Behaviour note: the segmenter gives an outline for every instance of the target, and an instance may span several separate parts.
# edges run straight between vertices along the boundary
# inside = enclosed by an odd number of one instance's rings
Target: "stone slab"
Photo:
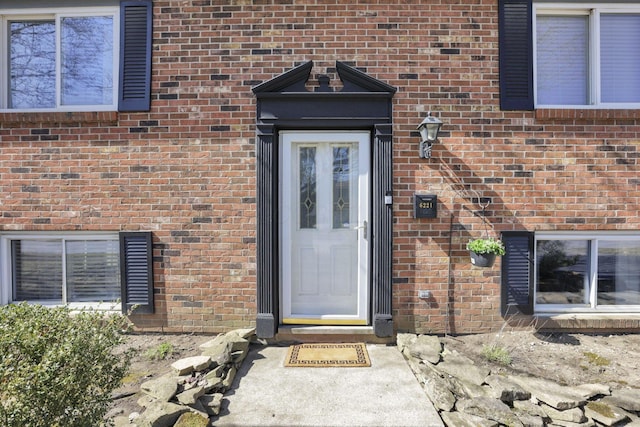
[[[623,389],[619,389],[613,390],[611,396],[604,399],[607,402],[626,410],[636,412],[640,412],[640,390],[636,389],[630,389],[627,388]]]
[[[522,423],[506,404],[496,399],[479,397],[481,398],[467,399],[461,399],[456,402],[456,408],[458,411],[477,416],[483,418],[493,420],[501,424],[507,425],[511,427],[524,427]]]
[[[570,387],[562,386],[552,381],[536,378],[516,376],[508,376],[509,380],[519,385],[524,389],[530,391],[533,397],[558,410],[565,410],[585,405],[587,400]]]
[[[159,378],[150,380],[142,383],[140,387],[142,392],[162,402],[168,402],[176,393],[178,389],[177,379],[172,376],[164,376]]]
[[[612,426],[628,418],[627,415],[619,408],[609,404],[601,402],[589,402],[585,407],[585,414],[594,420],[606,426]]]
[[[436,364],[440,361],[442,349],[442,344],[438,336],[428,335],[419,335],[412,344],[407,347],[408,352],[410,356],[422,360],[430,362],[428,363]]]
[[[459,412],[442,412],[441,415],[443,420],[447,426],[464,427],[498,427],[499,423],[493,420],[486,419],[472,415]]]
[[[193,356],[191,357],[183,358],[171,364],[171,366],[175,371],[179,375],[183,375],[188,374],[195,371],[200,371],[205,369],[209,367],[211,363],[211,357],[207,356]]]
[[[500,375],[489,375],[484,381],[494,390],[496,397],[504,402],[510,402],[524,400],[529,400],[531,397],[531,393],[522,388],[521,386],[505,377]]]

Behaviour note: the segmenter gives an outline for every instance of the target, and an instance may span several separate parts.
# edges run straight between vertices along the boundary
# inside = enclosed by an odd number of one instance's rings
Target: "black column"
[[[373,284],[373,321],[374,333],[379,337],[389,337],[393,335],[392,303],[392,233],[393,211],[390,198],[392,194],[392,173],[393,169],[392,156],[392,124],[387,124],[375,125],[375,132],[373,144],[373,207],[373,261],[372,266]]]
[[[258,124],[257,129],[256,141],[257,179],[257,276],[257,308],[256,331],[257,336],[261,338],[274,338],[279,321],[278,306],[279,297],[278,274],[278,167],[278,154],[277,145],[274,141],[275,126],[270,124],[264,125]]]

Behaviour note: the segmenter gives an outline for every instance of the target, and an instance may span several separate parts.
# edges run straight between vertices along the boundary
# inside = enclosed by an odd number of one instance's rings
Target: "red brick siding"
[[[250,88],[310,59],[315,63],[312,77],[329,72],[334,87],[340,86],[333,70],[336,60],[344,61],[399,89],[394,99],[394,317],[399,330],[460,333],[495,330],[503,323],[499,313],[499,262],[491,269],[471,268],[464,245],[471,238],[507,230],[636,230],[638,226],[638,143],[640,136],[637,111],[545,110],[534,112],[501,112],[498,99],[497,1],[377,1],[350,5],[334,0],[307,4],[299,2],[154,1],[152,110],[148,113],[0,114],[0,232],[16,230],[153,230],[157,315],[135,317],[138,327],[158,330],[215,332],[253,324],[255,316],[255,101]],[[434,145],[432,160],[418,159],[416,126],[430,110],[444,122],[440,141]],[[414,220],[411,200],[414,193],[438,194],[439,218]],[[476,197],[491,200],[483,222]],[[424,289],[434,292],[431,300],[419,300],[416,291]]]

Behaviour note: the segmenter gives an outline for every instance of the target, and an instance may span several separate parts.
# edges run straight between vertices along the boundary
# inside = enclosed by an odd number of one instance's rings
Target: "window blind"
[[[588,16],[552,16],[538,15],[536,22],[536,70],[537,104],[550,105],[588,105]]]
[[[94,241],[85,240],[81,241],[66,241],[66,254],[67,302],[100,302],[115,301],[120,297],[119,266],[119,243],[115,240],[100,240]]]
[[[37,300],[57,302],[62,302],[62,280],[63,276],[62,265],[62,245],[60,240],[13,240],[12,245],[13,285],[13,301]]]
[[[640,40],[640,15],[602,14],[600,18],[601,98],[602,102],[640,102],[640,54],[638,54],[638,40]]]
[[[38,301],[54,303],[93,302],[111,302],[120,298],[120,279],[119,242],[115,240],[108,240],[16,239],[11,242],[13,274],[13,301]]]

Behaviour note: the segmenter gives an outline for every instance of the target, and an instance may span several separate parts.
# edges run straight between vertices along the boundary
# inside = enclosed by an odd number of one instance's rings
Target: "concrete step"
[[[281,325],[276,336],[274,341],[279,342],[298,342],[302,343],[327,342],[361,342],[377,344],[395,344],[395,337],[380,338],[375,335],[372,326],[320,326],[298,325]]]

